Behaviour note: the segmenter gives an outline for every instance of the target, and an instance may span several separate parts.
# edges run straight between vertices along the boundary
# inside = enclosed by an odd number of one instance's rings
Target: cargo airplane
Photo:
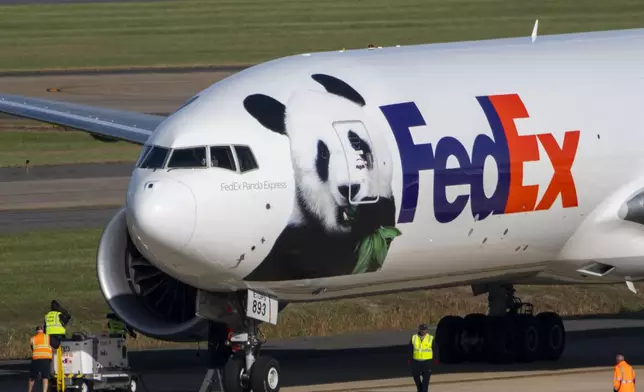
[[[644,276],[644,177],[637,168],[644,165],[644,108],[644,29],[625,30],[405,46],[292,55],[253,66],[213,84],[192,97],[168,117],[0,94],[0,112],[88,132],[98,138],[122,140],[143,146],[127,190],[126,202],[107,225],[98,244],[97,265],[100,287],[109,306],[128,324],[145,335],[169,341],[209,341],[213,358],[230,357],[222,362],[227,390],[278,391],[280,366],[275,359],[259,354],[258,324],[277,323],[278,314],[287,304],[406,291],[469,285],[474,295],[488,294],[488,314],[452,315],[441,319],[436,330],[436,350],[441,362],[558,360],[565,348],[566,336],[561,317],[553,312],[535,312],[515,296],[514,285],[626,283],[630,287]],[[231,355],[230,342],[240,345]]]

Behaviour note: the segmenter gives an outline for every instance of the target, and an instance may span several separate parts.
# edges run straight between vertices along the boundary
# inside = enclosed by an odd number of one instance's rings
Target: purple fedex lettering
[[[380,107],[393,132],[400,151],[403,175],[402,204],[398,223],[413,222],[418,201],[419,170],[434,170],[434,215],[438,222],[447,223],[457,218],[462,213],[471,197],[472,215],[480,220],[492,214],[503,214],[507,200],[510,180],[509,165],[509,152],[505,135],[499,119],[488,97],[477,97],[491,125],[493,138],[482,134],[475,138],[471,159],[463,144],[453,137],[447,136],[440,139],[436,145],[435,153],[431,144],[414,144],[409,127],[425,125],[425,121],[416,105],[412,102],[389,105]],[[497,187],[490,199],[485,195],[483,179],[484,162],[489,155],[495,159],[498,169]],[[447,186],[470,185],[469,195],[465,194],[460,195],[452,202],[448,202],[446,192]],[[447,162],[450,156],[455,156],[460,167],[447,169]]]
[[[414,144],[409,128],[417,126],[422,126],[426,125],[421,113],[413,102],[407,102],[398,104],[384,106],[380,107],[392,129],[400,152],[403,170],[403,186],[401,208],[399,216],[398,223],[405,223],[413,221],[418,200],[419,186],[419,171],[433,169],[434,165],[434,156],[431,144],[424,144],[418,145]]]
[[[477,173],[472,179],[471,185],[472,203],[472,215],[481,220],[492,214],[496,215],[504,214],[509,192],[511,175],[510,174],[510,154],[507,139],[499,117],[487,96],[480,96],[476,98],[484,112],[490,125],[493,138],[480,133],[475,139],[473,146],[472,163]],[[484,164],[487,156],[492,156],[497,166],[497,186],[492,196],[487,199],[484,189]]]

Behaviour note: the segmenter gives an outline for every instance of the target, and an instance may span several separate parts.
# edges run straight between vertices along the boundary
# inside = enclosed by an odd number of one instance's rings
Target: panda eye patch
[[[330,152],[327,146],[323,141],[319,140],[318,142],[317,149],[317,157],[321,159],[328,159],[330,154]]]
[[[365,154],[367,154],[371,153],[371,150],[368,144],[359,136],[354,132],[349,130],[348,134],[348,138],[353,149],[357,151],[361,151]]]
[[[323,141],[319,140],[317,146],[317,152],[315,164],[316,166],[316,170],[321,181],[325,183],[328,179],[329,171],[329,162],[330,152],[327,146]]]

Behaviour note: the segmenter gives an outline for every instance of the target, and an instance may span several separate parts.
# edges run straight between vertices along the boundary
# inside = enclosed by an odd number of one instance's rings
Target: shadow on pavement
[[[272,356],[280,361],[281,371],[280,379],[282,387],[384,379],[391,378],[410,377],[408,365],[408,349],[402,338],[400,344],[383,347],[342,349],[312,349],[265,349],[263,354]],[[623,352],[628,362],[635,366],[644,364],[644,327],[630,328],[608,328],[568,332],[568,345],[561,360],[557,362],[536,362],[528,364],[495,365],[483,364],[434,365],[434,374],[540,370],[571,369],[598,366],[612,366],[616,352]],[[142,390],[149,392],[174,391],[197,391],[205,373],[205,352],[201,350],[198,358],[196,350],[155,350],[129,353],[131,366],[139,373],[143,380]],[[21,364],[2,366],[1,371],[13,369],[20,372],[19,378],[13,377],[18,386],[25,382],[27,365]],[[0,390],[13,390],[4,388],[7,377],[0,377]],[[401,338],[408,335],[397,332]]]
[[[282,387],[407,377],[411,376],[407,365],[408,353],[407,346],[402,344],[395,346],[360,349],[300,350],[265,350],[264,353],[272,356],[279,360],[282,369],[280,378]],[[641,349],[644,343],[644,327],[636,328],[604,329],[569,333],[567,349],[559,362],[536,362],[528,364],[495,365],[483,364],[439,365],[434,366],[434,374],[539,370],[572,369],[599,366],[612,366],[616,352],[622,351],[631,365],[644,365],[644,353]],[[166,382],[160,383],[159,377],[165,378],[169,372],[186,379],[181,383],[180,390],[197,390],[204,373],[204,356],[197,358],[194,351],[173,351],[161,354],[146,352],[132,353],[131,360],[132,366],[139,370],[150,390],[158,391],[173,390],[164,388]],[[165,361],[168,371],[162,371],[154,365]]]

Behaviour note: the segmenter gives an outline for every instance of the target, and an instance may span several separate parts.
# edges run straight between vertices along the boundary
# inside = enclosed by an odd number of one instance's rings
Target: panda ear
[[[365,106],[365,101],[363,97],[353,88],[343,81],[334,77],[328,75],[322,74],[315,74],[310,76],[316,81],[322,85],[328,92],[342,97],[347,99],[361,106]]]
[[[247,112],[257,120],[260,124],[274,132],[284,135],[286,135],[285,126],[285,106],[281,103],[273,98],[262,94],[255,94],[247,96],[244,100],[243,104]]]

